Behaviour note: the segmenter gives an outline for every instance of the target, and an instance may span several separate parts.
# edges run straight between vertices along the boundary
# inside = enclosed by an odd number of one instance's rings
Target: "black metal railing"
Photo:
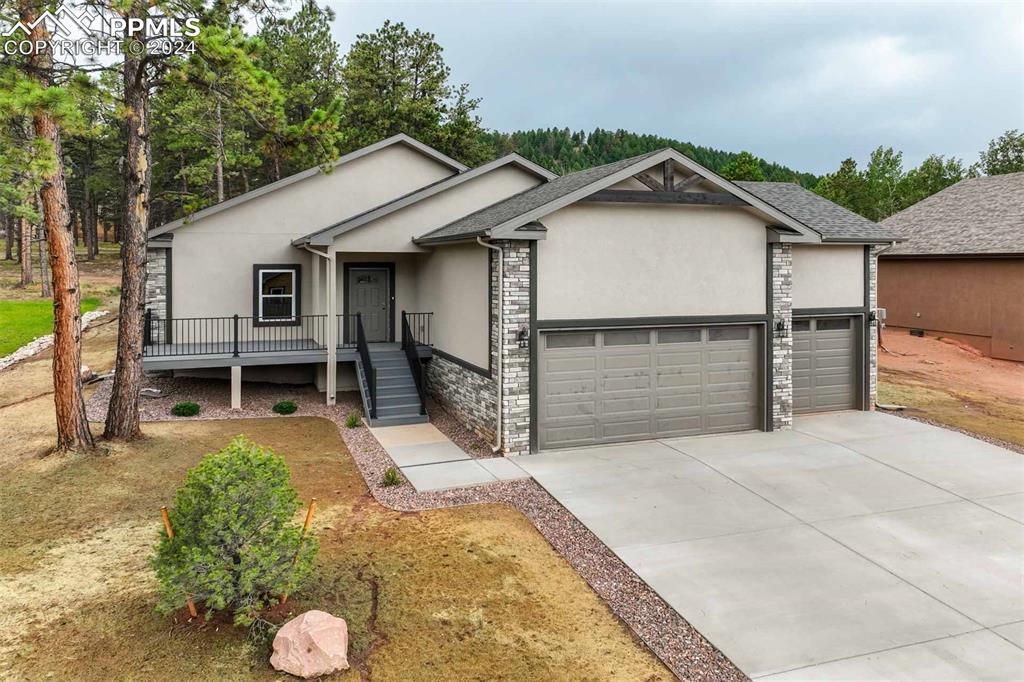
[[[327,349],[327,315],[308,315],[300,316],[287,324],[269,324],[256,318],[239,316],[194,318],[159,318],[147,310],[144,317],[143,340],[143,356],[151,357],[227,355],[234,357],[252,353],[316,351]]]
[[[356,328],[357,314],[337,314],[336,321],[337,346],[340,348],[355,348],[357,336]]]
[[[377,415],[376,386],[376,370],[373,366],[361,319],[361,315],[356,313],[355,325],[356,329],[356,344],[366,380],[369,400],[370,414],[370,419],[375,419]]]
[[[401,314],[402,336],[402,346],[417,389],[420,405],[420,415],[426,415],[426,394],[422,363],[417,352],[417,341],[409,322],[410,315],[403,310]]]
[[[429,346],[431,342],[431,332],[432,312],[408,313],[402,311],[403,318],[408,320],[408,325],[411,333],[411,337],[416,345],[425,345]]]

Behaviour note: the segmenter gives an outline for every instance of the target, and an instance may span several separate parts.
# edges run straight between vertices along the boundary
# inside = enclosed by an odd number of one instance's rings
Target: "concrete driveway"
[[[516,462],[582,521],[659,594],[752,678],[801,679],[1024,679],[1024,456],[951,431],[879,413],[845,412],[798,418],[792,431],[697,437],[574,450],[516,458]]]

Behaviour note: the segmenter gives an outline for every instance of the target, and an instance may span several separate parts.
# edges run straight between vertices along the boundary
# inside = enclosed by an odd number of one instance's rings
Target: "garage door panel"
[[[851,318],[817,318],[800,320],[799,324],[804,331],[794,332],[793,373],[793,398],[794,412],[801,413],[855,408],[857,401],[857,345],[855,331],[857,327]]]
[[[754,327],[718,327],[672,328],[589,332],[588,343],[569,347],[564,340],[587,336],[582,332],[558,332],[560,348],[548,349],[550,336],[542,337],[539,388],[540,447],[551,448],[755,428],[759,425],[758,335]]]

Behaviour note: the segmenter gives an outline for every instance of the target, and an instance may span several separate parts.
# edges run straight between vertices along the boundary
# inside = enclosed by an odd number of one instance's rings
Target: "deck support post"
[[[241,410],[241,383],[242,367],[237,365],[231,367],[231,409],[236,410]]]
[[[337,379],[337,362],[338,330],[337,305],[336,301],[337,295],[336,279],[337,275],[335,246],[328,246],[327,261],[326,294],[327,316],[326,405],[336,405]]]

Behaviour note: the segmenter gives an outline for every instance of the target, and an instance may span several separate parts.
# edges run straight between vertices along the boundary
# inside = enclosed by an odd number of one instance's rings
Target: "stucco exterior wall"
[[[508,165],[496,169],[376,220],[353,229],[337,236],[333,242],[339,252],[392,251],[403,252],[420,252],[425,250],[412,243],[412,238],[419,236],[500,200],[523,191],[540,183],[541,179],[514,166]]]
[[[310,254],[291,247],[291,240],[334,223],[452,174],[450,169],[402,145],[394,145],[337,167],[331,173],[317,175],[179,228],[173,234],[172,315],[178,318],[241,315],[250,315],[252,307],[252,264],[298,264],[303,266],[302,311],[311,310]]]
[[[882,257],[879,266],[879,305],[887,310],[887,326],[915,328],[953,336],[976,347],[982,352],[996,358],[1024,361],[1024,258],[901,259]]]
[[[416,307],[409,312],[434,312],[431,324],[431,341],[436,348],[484,369],[489,367],[490,304],[489,299],[489,250],[475,243],[438,247],[420,257],[415,286],[418,297]]]
[[[860,245],[794,245],[792,250],[793,274],[792,295],[794,308],[864,307],[864,247]]]
[[[538,320],[698,315],[765,314],[766,244],[764,222],[742,210],[733,208],[659,205],[644,206],[597,203],[571,205],[542,219],[548,230],[547,239],[538,244]]]

